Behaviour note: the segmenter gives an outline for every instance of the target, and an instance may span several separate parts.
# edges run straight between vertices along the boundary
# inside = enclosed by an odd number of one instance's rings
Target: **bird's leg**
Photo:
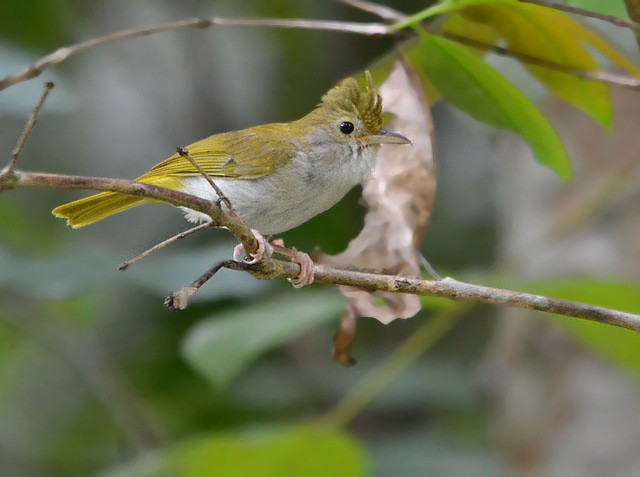
[[[314,263],[310,256],[306,253],[295,250],[294,256],[290,260],[300,266],[300,273],[295,279],[289,279],[290,283],[296,288],[300,288],[304,286],[312,284],[314,281]]]
[[[314,281],[314,263],[310,256],[307,253],[299,251],[294,248],[288,249],[285,248],[284,243],[282,239],[277,239],[272,242],[274,246],[282,248],[282,250],[278,250],[278,253],[287,256],[294,263],[298,264],[300,267],[300,272],[297,277],[289,280],[292,285],[296,288],[300,288],[312,284]]]
[[[258,243],[258,249],[254,254],[249,254],[250,258],[244,262],[248,264],[254,264],[260,261],[263,257],[270,258],[274,252],[274,246],[279,248],[278,253],[287,257],[293,262],[300,266],[300,272],[297,277],[289,280],[296,289],[314,283],[314,263],[310,256],[306,253],[298,251],[294,248],[288,249],[284,247],[284,243],[282,239],[277,239],[273,241],[273,245],[257,230],[251,229]],[[246,251],[242,243],[234,247],[233,258],[236,262],[245,260]]]
[[[254,229],[251,229],[258,243],[258,248],[255,253],[249,254],[250,259],[245,262],[249,264],[254,264],[260,261],[263,257],[270,258],[273,253],[273,248],[266,238],[258,231]],[[243,261],[246,251],[242,243],[234,247],[233,258],[236,261]]]

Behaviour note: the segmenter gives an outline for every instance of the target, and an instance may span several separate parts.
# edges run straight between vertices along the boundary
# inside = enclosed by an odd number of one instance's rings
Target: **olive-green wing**
[[[253,179],[267,175],[288,163],[298,152],[296,146],[290,141],[286,139],[289,135],[289,124],[271,124],[211,136],[196,142],[186,147],[189,154],[203,169],[209,176],[228,179]],[[138,179],[147,183],[161,178],[174,177],[196,176],[200,174],[196,168],[185,158],[176,153],[169,158],[155,166],[148,172]]]

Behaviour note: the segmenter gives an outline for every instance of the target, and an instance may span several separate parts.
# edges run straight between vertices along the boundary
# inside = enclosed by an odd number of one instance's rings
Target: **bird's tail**
[[[147,199],[130,195],[112,192],[105,192],[94,195],[59,206],[51,211],[55,216],[67,219],[67,224],[73,228],[79,228],[93,223],[115,214],[136,206],[141,204],[147,200]]]

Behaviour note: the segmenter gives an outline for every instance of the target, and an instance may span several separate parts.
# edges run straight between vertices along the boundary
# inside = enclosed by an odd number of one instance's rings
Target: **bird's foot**
[[[294,249],[294,255],[290,260],[300,266],[300,273],[296,278],[288,279],[294,288],[300,288],[304,286],[311,285],[314,281],[314,263],[310,256],[306,253],[298,251]]]
[[[242,243],[234,247],[233,258],[236,261],[241,261],[246,260],[245,263],[249,264],[253,264],[257,263],[264,258],[270,258],[273,253],[273,248],[266,238],[258,231],[254,229],[251,229],[258,243],[258,250],[254,253],[246,254],[246,251]],[[245,259],[245,255],[249,256],[248,260]]]
[[[314,262],[308,254],[297,250],[295,248],[291,248],[286,254],[292,261],[300,266],[300,274],[295,278],[287,280],[296,288],[300,288],[312,284],[314,281]],[[285,248],[284,243],[282,239],[276,239],[271,243],[275,246]]]
[[[314,283],[314,263],[309,254],[293,249],[284,249],[284,255],[290,258],[292,262],[300,265],[300,272],[297,277],[288,280],[296,288],[300,288]],[[259,245],[257,252],[250,255],[250,259],[244,263],[252,264],[256,263],[264,257],[270,258],[274,251],[273,245],[277,247],[285,248],[283,240],[279,239],[274,240],[272,246],[265,237],[256,230],[251,229],[258,241]],[[234,249],[233,259],[237,261],[242,261],[245,257],[246,252],[242,244],[238,244]]]

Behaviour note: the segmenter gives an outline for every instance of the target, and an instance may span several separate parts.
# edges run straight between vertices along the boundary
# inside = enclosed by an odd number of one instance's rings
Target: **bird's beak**
[[[411,141],[406,137],[398,132],[380,129],[378,133],[374,135],[370,135],[361,139],[366,145],[381,144],[411,144]]]

